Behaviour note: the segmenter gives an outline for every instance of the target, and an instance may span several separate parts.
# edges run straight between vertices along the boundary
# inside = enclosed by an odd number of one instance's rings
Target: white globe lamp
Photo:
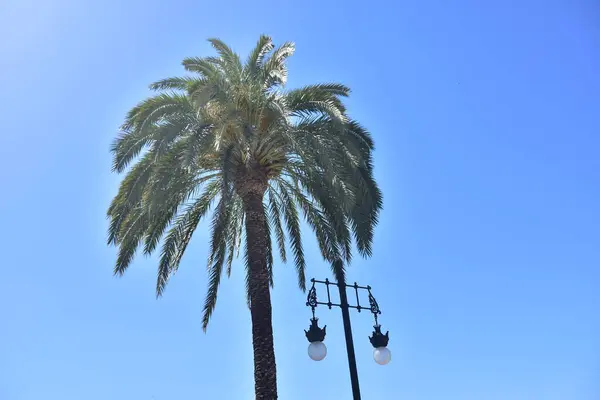
[[[318,342],[311,342],[308,348],[308,354],[311,359],[315,361],[320,361],[324,359],[326,357],[327,353],[327,349],[326,345],[322,342],[318,341]]]
[[[326,326],[321,329],[318,325],[318,319],[314,317],[311,320],[311,324],[308,331],[305,330],[306,337],[310,343],[308,349],[308,354],[311,359],[315,361],[321,361],[326,357],[327,353],[327,347],[323,342],[325,338],[326,332]]]
[[[373,354],[375,362],[380,365],[384,365],[388,364],[391,360],[391,354],[390,350],[386,347],[379,347],[374,349],[374,353]]]

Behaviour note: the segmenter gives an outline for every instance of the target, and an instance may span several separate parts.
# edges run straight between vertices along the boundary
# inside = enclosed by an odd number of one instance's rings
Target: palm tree
[[[294,51],[294,44],[288,42],[275,49],[269,36],[261,36],[245,63],[224,43],[216,38],[209,40],[219,56],[183,59],[183,66],[191,76],[169,78],[154,83],[149,87],[158,93],[140,103],[129,112],[113,145],[114,171],[126,174],[108,210],[109,221],[108,243],[119,247],[114,274],[121,276],[131,263],[139,246],[145,254],[153,254],[162,240],[156,289],[157,296],[161,296],[169,279],[177,270],[183,255],[201,219],[212,213],[210,251],[208,261],[209,283],[203,313],[203,326],[205,330],[215,306],[222,272],[229,276],[233,262],[244,243],[247,297],[251,313],[255,371],[256,399],[277,399],[270,291],[273,281],[273,237],[283,262],[287,260],[286,243],[290,246],[301,290],[305,289],[305,262],[300,229],[301,213],[316,235],[323,256],[328,262],[340,259],[350,262],[353,241],[361,255],[370,256],[374,227],[383,201],[372,172],[373,141],[366,130],[348,117],[341,98],[349,95],[349,89],[339,83],[318,84],[287,91],[283,89],[287,77],[286,60]]]

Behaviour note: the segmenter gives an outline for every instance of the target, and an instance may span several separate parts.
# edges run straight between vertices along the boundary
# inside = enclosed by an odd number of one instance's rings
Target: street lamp
[[[384,335],[381,331],[381,326],[378,322],[378,317],[381,313],[379,306],[372,294],[370,286],[359,286],[356,282],[352,285],[347,285],[344,281],[344,277],[340,276],[337,283],[327,279],[323,281],[311,279],[312,286],[308,294],[306,305],[310,307],[312,311],[311,325],[305,332],[307,338],[310,343],[308,350],[309,357],[317,362],[324,359],[327,353],[327,348],[323,342],[326,334],[326,325],[322,329],[318,325],[318,319],[315,315],[315,310],[318,305],[325,305],[330,309],[334,307],[339,307],[342,313],[351,380],[354,400],[361,400],[352,333],[349,312],[350,308],[356,309],[359,313],[367,308],[373,315],[375,320],[374,331],[369,339],[374,349],[373,357],[376,363],[380,365],[387,365],[391,360],[391,352],[387,347],[389,340],[389,331]],[[327,302],[322,302],[317,299],[316,283],[325,285],[327,294]],[[331,301],[330,289],[331,285],[339,287],[340,303],[338,304]],[[368,291],[369,307],[361,306],[359,298],[359,289]],[[349,304],[347,296],[347,288],[354,289],[356,296],[356,305]]]
[[[387,346],[389,339],[389,331],[384,336],[381,332],[381,325],[375,325],[374,328],[375,330],[373,336],[369,338],[371,343],[375,349],[373,354],[375,362],[380,365],[384,365],[388,364],[391,360],[391,353]]]
[[[320,361],[324,359],[327,353],[327,349],[323,341],[325,337],[326,331],[326,326],[322,329],[318,327],[318,319],[313,316],[311,320],[311,325],[308,331],[305,330],[306,335],[310,343],[308,349],[308,353],[310,358],[315,361]]]

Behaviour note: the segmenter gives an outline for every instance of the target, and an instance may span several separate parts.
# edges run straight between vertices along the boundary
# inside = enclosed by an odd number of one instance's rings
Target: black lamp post
[[[356,282],[352,285],[348,285],[343,281],[343,277],[336,282],[327,280],[323,281],[311,279],[312,286],[308,294],[306,305],[312,308],[312,318],[309,330],[305,331],[307,339],[310,343],[308,351],[311,359],[319,361],[325,358],[327,350],[323,342],[326,334],[326,326],[320,329],[315,314],[315,310],[318,305],[325,305],[330,309],[334,307],[339,307],[342,313],[348,360],[354,400],[361,400],[356,362],[349,311],[350,307],[360,312],[367,309],[374,315],[375,322],[373,335],[369,338],[374,348],[374,360],[381,365],[386,365],[391,359],[391,354],[387,347],[389,340],[389,332],[382,334],[381,327],[378,323],[378,317],[381,313],[379,306],[372,294],[370,286],[359,286]],[[317,299],[316,283],[325,285],[327,293],[327,302],[322,302]],[[331,302],[330,289],[332,285],[337,286],[340,294],[340,304]],[[359,290],[367,290],[369,300],[369,307],[361,306],[359,298]],[[354,289],[356,296],[356,305],[349,304],[347,296],[347,288]]]

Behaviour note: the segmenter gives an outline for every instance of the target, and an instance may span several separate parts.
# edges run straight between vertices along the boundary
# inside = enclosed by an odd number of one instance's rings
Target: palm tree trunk
[[[249,291],[252,326],[254,358],[255,394],[257,400],[277,400],[276,366],[275,361],[272,322],[272,312],[269,283],[269,274],[267,266],[267,246],[266,217],[263,204],[264,190],[247,191],[243,199],[246,216],[246,231],[248,266]]]

